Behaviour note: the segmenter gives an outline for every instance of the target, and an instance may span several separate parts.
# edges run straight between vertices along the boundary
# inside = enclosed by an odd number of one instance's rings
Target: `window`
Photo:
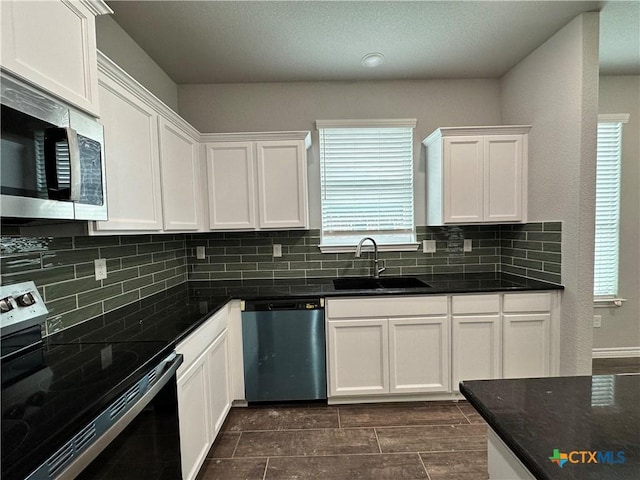
[[[600,115],[598,124],[597,145],[596,209],[595,214],[595,247],[594,270],[594,296],[600,299],[614,299],[618,293],[619,231],[620,189],[621,148],[622,124],[628,120],[628,115]]]
[[[395,250],[417,249],[414,218],[413,171],[413,130],[416,124],[416,119],[404,120],[334,121],[317,121],[320,145],[322,228],[321,247],[323,251],[339,251],[354,247],[362,237],[371,236],[379,244]]]

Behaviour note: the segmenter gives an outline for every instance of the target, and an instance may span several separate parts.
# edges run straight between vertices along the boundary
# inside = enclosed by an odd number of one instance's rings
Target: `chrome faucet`
[[[380,278],[380,273],[384,272],[387,268],[383,265],[380,269],[378,266],[379,261],[378,258],[378,249],[377,244],[373,238],[369,237],[365,237],[361,239],[356,248],[355,255],[356,259],[361,257],[361,252],[363,243],[368,240],[373,244],[374,248],[374,255],[372,276],[377,279]]]

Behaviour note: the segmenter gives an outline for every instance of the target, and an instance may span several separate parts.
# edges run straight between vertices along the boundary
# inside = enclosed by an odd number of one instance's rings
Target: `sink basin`
[[[393,289],[414,288],[422,288],[429,287],[429,285],[414,277],[382,277],[378,279],[370,277],[344,277],[333,280],[335,290]]]

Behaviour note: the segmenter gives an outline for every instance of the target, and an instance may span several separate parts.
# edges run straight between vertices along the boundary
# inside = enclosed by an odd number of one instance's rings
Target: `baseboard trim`
[[[592,351],[592,358],[610,358],[633,357],[640,357],[640,347],[619,347],[615,348],[594,348]]]

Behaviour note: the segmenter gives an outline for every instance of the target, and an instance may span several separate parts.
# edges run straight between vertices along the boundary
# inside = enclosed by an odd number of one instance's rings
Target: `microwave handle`
[[[81,169],[78,138],[77,133],[73,128],[65,127],[69,150],[70,176],[70,196],[69,200],[74,201],[80,201],[81,195]]]

